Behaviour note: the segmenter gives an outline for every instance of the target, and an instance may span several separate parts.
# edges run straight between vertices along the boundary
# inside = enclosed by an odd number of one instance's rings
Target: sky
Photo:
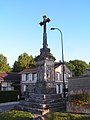
[[[62,60],[61,56],[62,56],[61,38],[60,33],[58,30],[51,31],[50,28],[53,27],[59,28],[62,32],[63,38],[64,56],[64,60],[68,62],[68,61],[77,59],[82,60],[88,63],[90,62],[90,11],[90,0],[0,0],[0,54],[2,54],[6,57],[9,64],[12,67],[15,61],[16,60],[17,60],[19,55],[23,54],[25,51],[28,55],[32,55],[34,57],[40,54],[40,48],[42,48],[43,40],[43,28],[38,24],[43,20],[42,16],[45,15],[50,18],[51,22],[47,23],[47,38],[48,46],[51,50],[51,52],[55,57],[57,62],[60,60]]]

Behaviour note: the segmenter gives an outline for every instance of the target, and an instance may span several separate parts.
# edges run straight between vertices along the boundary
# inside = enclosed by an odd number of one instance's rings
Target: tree
[[[11,70],[11,69],[8,63],[7,62],[7,58],[2,54],[0,54],[0,72],[10,72]]]
[[[13,69],[14,72],[19,72],[28,67],[32,67],[36,65],[34,64],[36,64],[32,55],[29,56],[27,53],[25,53],[21,54],[18,58],[18,60],[14,62]]]
[[[74,76],[82,76],[87,68],[90,68],[88,64],[84,61],[80,60],[71,60],[73,61],[70,60],[68,64],[68,66],[69,66],[71,71],[74,73]]]

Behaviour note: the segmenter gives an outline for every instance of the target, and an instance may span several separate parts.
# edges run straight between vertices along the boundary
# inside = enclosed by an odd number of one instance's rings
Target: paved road
[[[19,102],[9,102],[7,103],[0,103],[0,112],[5,112],[10,110],[14,108],[15,105],[19,104]]]

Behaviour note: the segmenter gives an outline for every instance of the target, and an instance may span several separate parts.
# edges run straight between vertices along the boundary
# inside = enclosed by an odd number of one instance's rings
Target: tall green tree
[[[19,72],[28,67],[32,67],[36,65],[34,64],[36,64],[32,55],[29,56],[27,53],[25,53],[21,54],[18,58],[18,60],[14,62],[13,69],[14,72]]]
[[[10,72],[11,70],[11,69],[8,63],[7,62],[7,57],[6,57],[2,54],[0,54],[0,72]]]
[[[68,66],[69,66],[71,71],[73,72],[74,76],[81,76],[86,72],[84,71],[88,68],[90,68],[90,67],[85,61],[79,60],[70,60],[68,64]]]

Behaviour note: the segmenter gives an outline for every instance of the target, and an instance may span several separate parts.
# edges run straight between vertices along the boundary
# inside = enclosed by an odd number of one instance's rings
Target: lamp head
[[[57,28],[52,28],[49,30],[55,30]]]

